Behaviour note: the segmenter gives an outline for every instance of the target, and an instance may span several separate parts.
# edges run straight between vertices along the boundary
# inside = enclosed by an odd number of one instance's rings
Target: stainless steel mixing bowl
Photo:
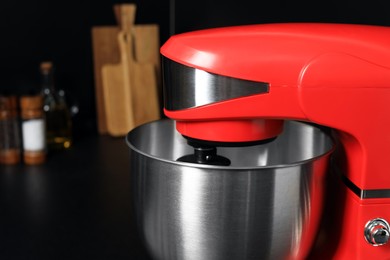
[[[177,162],[178,157],[194,152],[186,141],[175,129],[174,121],[168,120],[160,120],[140,126],[129,133],[126,140],[130,149],[131,173],[134,191],[134,202],[139,228],[149,252],[154,259],[197,259],[201,260],[216,259],[303,259],[309,252],[316,235],[322,209],[325,184],[324,180],[330,155],[334,145],[331,138],[319,128],[308,124],[292,121],[286,121],[283,134],[271,143],[248,147],[218,148],[218,154],[231,159],[231,166],[214,166]]]

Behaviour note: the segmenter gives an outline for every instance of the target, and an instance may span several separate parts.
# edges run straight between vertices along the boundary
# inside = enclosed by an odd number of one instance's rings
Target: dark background
[[[70,105],[78,104],[80,111],[74,120],[75,134],[79,136],[97,132],[96,121],[91,34],[91,27],[101,25],[114,25],[115,21],[112,6],[116,3],[123,3],[124,1],[106,0],[95,1],[89,0],[76,0],[61,1],[39,0],[32,1],[24,0],[17,1],[3,1],[0,10],[0,30],[1,34],[0,47],[0,94],[27,94],[39,90],[39,63],[44,60],[52,60],[56,67],[56,79],[57,87],[66,91]],[[326,22],[383,25],[390,26],[390,18],[387,1],[342,1],[338,0],[318,1],[291,1],[287,0],[257,1],[243,0],[239,1],[227,0],[212,1],[208,0],[189,1],[183,0],[142,0],[137,1],[126,1],[137,4],[136,23],[158,23],[160,27],[160,42],[164,43],[172,34],[198,29],[223,26],[262,23],[285,22]]]

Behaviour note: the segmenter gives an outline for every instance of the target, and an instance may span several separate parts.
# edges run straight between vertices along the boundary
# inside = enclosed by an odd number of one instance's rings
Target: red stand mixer
[[[195,149],[195,155],[185,160],[207,163],[211,159],[221,163],[214,147],[234,145],[248,145],[276,138],[282,132],[285,120],[295,120],[313,123],[332,129],[332,133],[337,145],[332,161],[332,170],[334,179],[327,192],[341,194],[332,201],[322,217],[324,231],[313,248],[312,258],[353,259],[390,259],[389,227],[390,215],[390,174],[389,170],[390,150],[390,28],[378,26],[335,24],[271,24],[212,29],[187,33],[171,37],[162,47],[165,88],[165,114],[176,121],[176,128]]]

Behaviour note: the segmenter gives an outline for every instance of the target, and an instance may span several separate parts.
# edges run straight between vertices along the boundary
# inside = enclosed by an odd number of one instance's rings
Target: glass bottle
[[[42,94],[44,99],[43,109],[45,114],[46,122],[46,141],[48,150],[57,150],[70,148],[72,143],[71,119],[69,110],[65,100],[64,91],[62,90],[57,92],[54,81],[54,68],[52,62],[48,61],[49,62],[42,62],[40,66],[42,90]]]
[[[45,122],[44,113],[42,108],[43,104],[43,99],[41,95],[34,96],[22,96],[20,100],[22,127],[23,155],[24,163],[30,165],[40,164],[46,161],[46,149],[45,126]]]
[[[17,107],[17,96],[0,96],[0,164],[16,164],[20,162],[20,157],[21,153],[20,146],[20,140],[19,123]]]

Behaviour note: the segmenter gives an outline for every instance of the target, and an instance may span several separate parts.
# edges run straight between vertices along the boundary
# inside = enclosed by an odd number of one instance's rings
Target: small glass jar
[[[21,158],[20,139],[19,122],[17,106],[17,96],[0,96],[0,164],[15,164],[19,163]]]
[[[43,99],[41,95],[36,96],[22,96],[20,100],[21,112],[22,125],[23,155],[24,163],[30,165],[40,164],[46,161],[46,149],[45,126],[45,119],[43,109]]]

